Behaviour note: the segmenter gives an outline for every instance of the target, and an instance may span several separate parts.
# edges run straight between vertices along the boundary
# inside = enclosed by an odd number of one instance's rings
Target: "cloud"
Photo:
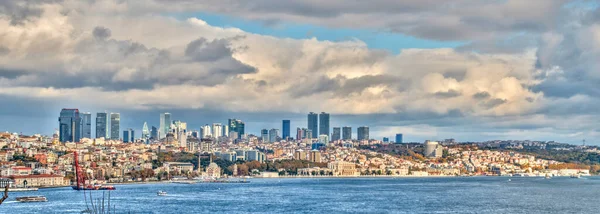
[[[337,118],[335,123],[373,126],[381,135],[401,131],[424,137],[450,137],[455,129],[459,137],[478,136],[505,138],[509,136],[526,137],[529,129],[535,138],[566,137],[573,133],[591,136],[593,124],[583,114],[596,118],[598,112],[588,106],[598,106],[598,55],[600,28],[591,10],[578,15],[564,7],[567,1],[485,1],[465,0],[441,4],[437,1],[394,1],[380,0],[368,2],[327,1],[316,4],[312,1],[152,1],[66,1],[31,1],[29,5],[2,3],[0,10],[0,95],[25,105],[41,101],[62,100],[48,107],[60,108],[59,104],[72,107],[104,109],[127,112],[192,111],[213,112],[215,116],[237,115],[259,117],[275,112],[279,115],[302,115],[310,111],[327,111]],[[245,32],[237,28],[212,26],[199,18],[178,19],[165,15],[197,10],[233,15],[248,19],[272,22],[294,22],[336,27],[374,28],[382,31],[403,33],[421,38],[441,40],[467,40],[467,44],[459,48],[405,49],[398,54],[371,49],[361,40],[326,41],[315,38],[305,39],[280,38]],[[549,16],[560,15],[568,19],[559,22]]]

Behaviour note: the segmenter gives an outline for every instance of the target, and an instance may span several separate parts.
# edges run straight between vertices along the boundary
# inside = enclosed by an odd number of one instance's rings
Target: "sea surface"
[[[452,177],[450,178],[321,178],[249,179],[251,183],[220,183],[182,184],[163,183],[149,184],[117,185],[117,190],[111,192],[111,206],[116,213],[521,213],[600,213],[600,177],[560,178],[545,179],[537,177]],[[89,195],[84,199],[83,191],[75,191],[70,188],[40,189],[36,192],[11,192],[8,199],[0,206],[0,213],[80,213],[87,208],[84,200],[89,200]],[[45,195],[49,201],[40,203],[20,203],[15,201],[15,197],[27,195]],[[109,192],[105,191],[93,191],[93,199],[101,199],[104,192],[107,200]],[[156,196],[159,190],[167,191],[168,196]]]

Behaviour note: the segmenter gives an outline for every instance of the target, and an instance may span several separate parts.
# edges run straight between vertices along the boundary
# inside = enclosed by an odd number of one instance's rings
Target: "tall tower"
[[[319,133],[318,126],[318,114],[314,113],[315,112],[310,112],[308,115],[308,130],[309,128],[312,132],[312,138],[317,138]]]
[[[321,113],[319,116],[319,135],[325,135],[329,136],[330,134],[329,124],[330,122],[330,116],[328,113],[322,112]]]
[[[170,127],[172,122],[171,119],[171,114],[167,112],[165,113],[161,113],[160,118],[159,137],[160,138],[162,138],[166,136],[166,134],[170,132]]]
[[[81,117],[81,138],[86,138],[90,139],[92,138],[91,135],[91,114],[90,112],[80,113]]]
[[[101,113],[97,113],[96,120],[96,138],[103,138],[107,139],[110,138],[110,118],[106,112],[99,112]]]
[[[78,109],[69,109],[65,108],[61,110],[59,118],[59,139],[61,143],[68,142],[79,142],[81,137],[81,120]]]
[[[333,134],[332,132],[331,139],[332,141],[336,141],[341,139],[341,128],[339,127],[334,127],[333,130]]]
[[[150,131],[146,122],[144,122],[142,130],[142,139],[147,140],[145,139],[149,139],[150,135]]]
[[[345,127],[342,127],[342,139],[345,140],[351,140],[352,138],[352,128],[347,126],[343,126]]]
[[[290,130],[291,132],[290,128],[291,124],[290,125],[290,120],[283,120],[282,123],[282,138],[287,140],[290,136]]]
[[[111,134],[110,139],[115,140],[119,140],[120,138],[120,113],[111,113],[110,116],[110,120]]]
[[[361,126],[363,127],[358,127],[357,132],[357,138],[359,141],[362,140],[369,140],[369,127],[365,126]]]

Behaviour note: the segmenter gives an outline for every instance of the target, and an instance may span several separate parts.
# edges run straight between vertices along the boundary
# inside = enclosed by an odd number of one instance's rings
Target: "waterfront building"
[[[345,140],[351,140],[352,138],[352,128],[347,126],[343,126],[345,127],[342,127],[342,139]]]
[[[91,113],[89,112],[85,112],[80,114],[81,118],[81,138],[84,138],[91,139],[91,122],[92,124]]]
[[[332,171],[334,176],[359,176],[360,174],[361,173],[356,170],[356,165],[357,164],[348,162],[340,161],[337,161],[333,162],[329,162],[328,164],[328,168]]]
[[[317,138],[318,136],[318,114],[314,113],[315,112],[310,112],[308,115],[308,121],[307,123],[308,129],[312,130],[310,137],[311,138]]]
[[[290,138],[290,130],[291,132],[290,127],[291,123],[290,120],[283,120],[282,123],[282,138],[288,140],[286,139]]]
[[[110,125],[110,119],[107,114],[106,112],[99,112],[101,113],[97,113],[96,120],[96,138],[103,138],[107,139],[110,138],[110,128],[109,123]]]
[[[396,133],[395,139],[395,143],[403,143],[403,134],[399,133],[397,135]]]
[[[363,127],[358,127],[357,132],[357,138],[359,141],[362,140],[369,140],[369,127],[365,126],[361,126]]]
[[[111,113],[110,116],[111,119],[110,120],[111,134],[110,139],[115,140],[119,140],[120,138],[120,113]]]
[[[65,178],[64,176],[59,175],[41,174],[36,175],[10,176],[14,181],[14,186],[19,187],[52,187],[67,186],[70,184],[70,180]]]
[[[325,135],[329,136],[330,134],[330,125],[329,127],[330,121],[330,116],[328,113],[322,112],[319,115],[319,135]]]
[[[215,163],[213,162],[212,161],[206,169],[206,175],[209,177],[216,178],[220,178],[221,176],[221,168]]]
[[[61,110],[59,118],[59,141],[63,143],[68,142],[79,142],[81,137],[81,120],[78,109],[69,109],[65,108]]]
[[[170,126],[172,122],[171,119],[171,114],[167,112],[165,113],[161,113],[160,116],[159,136],[157,137],[161,138],[165,137],[167,133],[171,132],[170,131]]]
[[[334,127],[333,130],[331,137],[332,142],[333,141],[337,141],[341,139],[341,128],[339,127]]]

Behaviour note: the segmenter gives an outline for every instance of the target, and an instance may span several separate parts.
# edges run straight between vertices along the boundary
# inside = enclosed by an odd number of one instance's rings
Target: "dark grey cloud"
[[[486,99],[490,97],[491,95],[487,92],[483,91],[485,92],[479,92],[475,94],[472,96],[474,99],[478,99],[478,100],[482,99]]]
[[[496,107],[507,102],[505,101],[507,100],[495,98],[481,103],[479,104],[488,109],[490,109]]]
[[[213,61],[218,60],[224,57],[230,57],[233,53],[232,49],[229,46],[229,41],[225,39],[216,39],[212,41],[208,41],[204,38],[200,38],[189,43],[185,50],[185,55],[196,61],[202,62],[207,61]]]
[[[9,53],[10,53],[10,49],[6,48],[8,47],[0,46],[0,56],[5,55]]]
[[[25,75],[29,73],[27,70],[15,69],[8,68],[4,68],[0,66],[0,78],[13,79]]]
[[[94,28],[93,32],[93,36],[97,39],[103,39],[101,40],[107,39],[111,37],[111,30],[102,26],[98,26]]]
[[[449,98],[456,97],[462,95],[462,93],[458,91],[454,90],[449,90],[445,92],[438,92],[434,93],[434,97],[435,96],[439,98]]]

